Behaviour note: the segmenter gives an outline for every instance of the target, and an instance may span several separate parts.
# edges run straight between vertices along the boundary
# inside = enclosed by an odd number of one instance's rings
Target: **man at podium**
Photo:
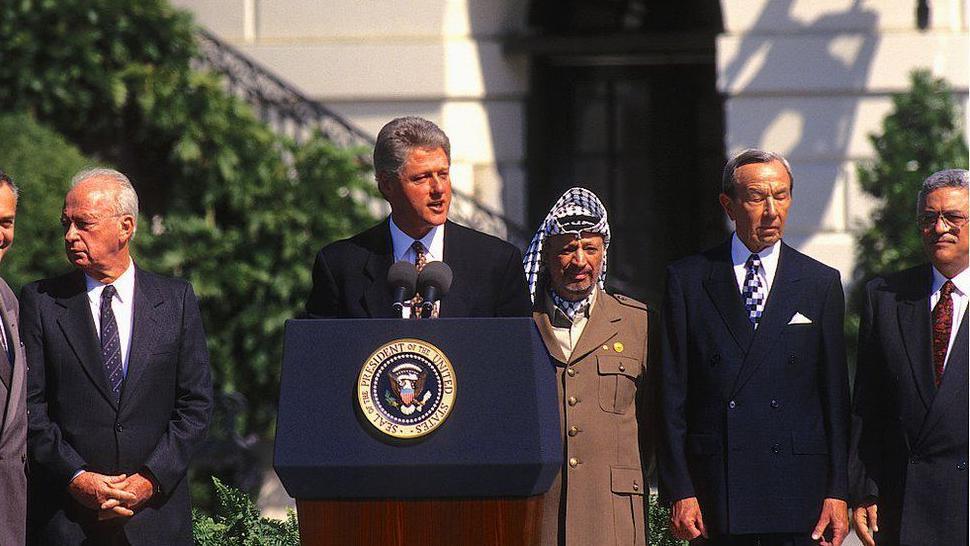
[[[453,278],[448,295],[435,308],[436,317],[492,317],[529,316],[530,306],[522,269],[520,251],[511,244],[447,220],[451,199],[450,170],[450,143],[446,134],[432,122],[418,117],[402,117],[390,121],[379,132],[373,155],[375,174],[380,192],[392,207],[389,218],[354,237],[329,244],[317,253],[313,269],[313,287],[305,307],[309,318],[385,318],[419,316],[406,305],[401,313],[393,309],[392,287],[388,286],[388,271],[393,263],[404,260],[413,263],[420,271],[428,262],[443,261],[452,269]]]
[[[648,309],[645,304],[623,296],[606,294],[604,288],[610,232],[605,207],[588,189],[578,187],[568,190],[554,205],[535,235],[527,251],[524,266],[533,303],[533,317],[555,364],[563,441],[563,467],[543,501],[542,545],[583,545],[646,544],[645,495],[647,488],[642,467],[639,428],[648,426],[642,412],[646,398],[645,373],[647,349]],[[642,455],[650,456],[646,446]]]

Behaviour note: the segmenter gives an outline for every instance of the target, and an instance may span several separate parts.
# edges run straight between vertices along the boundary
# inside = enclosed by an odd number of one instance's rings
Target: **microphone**
[[[414,264],[407,261],[398,261],[391,266],[388,271],[387,281],[392,291],[393,296],[393,307],[397,312],[401,313],[406,301],[411,299],[415,293],[418,279],[418,274]]]
[[[423,299],[422,308],[423,312],[430,313],[434,306],[434,302],[446,296],[450,288],[453,278],[453,273],[451,268],[443,262],[438,261],[434,261],[426,264],[418,277],[417,287],[419,292]]]

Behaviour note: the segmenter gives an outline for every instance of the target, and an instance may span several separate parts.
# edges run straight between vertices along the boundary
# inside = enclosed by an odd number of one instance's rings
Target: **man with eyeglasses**
[[[866,287],[865,305],[861,320],[854,403],[852,445],[850,457],[854,518],[858,535],[866,545],[968,544],[968,352],[968,295],[970,288],[968,265],[968,170],[953,169],[936,172],[925,180],[917,197],[917,223],[929,263],[873,280]]]

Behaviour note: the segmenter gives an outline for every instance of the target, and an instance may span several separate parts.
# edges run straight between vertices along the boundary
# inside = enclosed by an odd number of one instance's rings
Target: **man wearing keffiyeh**
[[[556,366],[564,449],[562,470],[544,500],[542,539],[543,545],[581,545],[646,544],[645,493],[648,488],[644,478],[651,451],[646,428],[646,369],[648,306],[629,298],[605,293],[607,253],[611,237],[606,210],[601,201],[588,189],[578,187],[569,189],[553,206],[529,245],[523,264],[533,303],[533,316]]]

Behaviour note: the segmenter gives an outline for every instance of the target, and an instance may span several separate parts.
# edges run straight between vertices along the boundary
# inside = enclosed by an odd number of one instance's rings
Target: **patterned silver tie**
[[[756,254],[751,254],[745,263],[746,273],[742,294],[744,298],[745,309],[748,317],[756,330],[764,311],[766,297],[764,286],[758,273],[761,263],[759,256]]]

